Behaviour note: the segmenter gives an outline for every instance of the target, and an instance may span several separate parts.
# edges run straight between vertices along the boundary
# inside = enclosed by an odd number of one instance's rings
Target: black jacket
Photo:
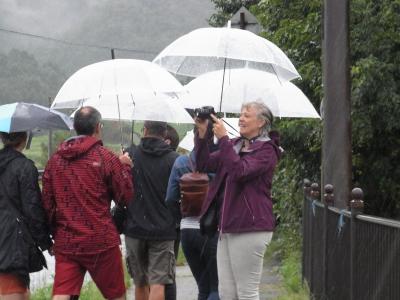
[[[165,201],[168,182],[173,164],[178,154],[160,139],[148,137],[141,139],[139,146],[131,146],[128,150],[129,154],[134,161],[134,166],[132,170],[134,182],[134,200],[128,205],[128,217],[125,227],[124,234],[130,237],[147,240],[176,240],[175,222],[171,212],[167,206]]]
[[[28,227],[32,237],[41,248],[43,250],[47,250],[52,244],[45,216],[44,210],[42,206],[40,190],[38,182],[38,172],[33,162],[25,157],[22,153],[8,147],[0,150],[0,229],[0,272],[13,272],[21,274],[28,274],[28,249],[27,238],[21,229],[22,223],[18,222],[15,210],[11,207],[10,200],[24,220],[25,228]],[[6,197],[10,197],[8,201]]]

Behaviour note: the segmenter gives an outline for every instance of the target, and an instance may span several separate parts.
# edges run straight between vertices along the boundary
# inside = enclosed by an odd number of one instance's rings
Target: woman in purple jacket
[[[195,141],[196,164],[200,172],[217,173],[210,185],[206,201],[203,205],[203,215],[214,200],[220,208],[219,229],[220,236],[217,251],[217,258],[220,299],[259,299],[259,287],[262,270],[264,252],[272,237],[275,221],[272,209],[271,188],[273,173],[280,155],[278,137],[277,133],[270,133],[273,116],[267,106],[261,101],[246,102],[242,107],[239,123],[241,138],[230,140],[222,121],[212,115],[213,123],[213,133],[218,138],[219,150],[210,155],[207,145],[207,121],[196,119],[196,124],[198,131]]]

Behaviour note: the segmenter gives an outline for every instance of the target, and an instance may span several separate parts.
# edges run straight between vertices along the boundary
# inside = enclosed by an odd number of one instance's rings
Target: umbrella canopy
[[[276,74],[280,80],[291,80],[300,77],[297,71],[289,59],[281,49],[273,43],[264,38],[245,30],[229,28],[200,28],[189,33],[179,38],[166,47],[153,61],[173,73],[187,76],[196,77],[204,73],[227,68],[241,68],[246,67],[270,72]]]
[[[117,104],[117,98],[112,95],[104,95],[100,97],[92,98],[85,101],[85,105],[92,106],[96,108],[101,114],[103,119],[108,120],[123,120],[127,121],[138,120],[144,120],[159,121],[173,123],[188,123],[193,124],[194,122],[191,116],[183,107],[178,99],[169,97],[166,95],[157,95],[144,91],[137,91],[135,99],[132,94],[123,94],[119,95]]]
[[[38,129],[56,129],[71,130],[73,127],[73,122],[67,115],[40,105],[20,102],[15,103],[0,105],[0,131],[10,133],[10,132],[31,131]]]
[[[179,145],[180,149],[181,148],[188,151],[192,151],[194,147],[194,134],[192,129],[190,132],[189,130],[180,142]],[[229,138],[234,138],[238,136],[239,136],[239,128],[238,124],[239,122],[239,118],[223,118],[223,120],[231,126],[236,129],[237,132],[235,132],[230,127],[225,125],[226,128],[228,133]]]
[[[195,108],[203,106],[213,106],[214,108],[227,113],[239,113],[244,102],[258,100],[262,100],[271,110],[275,117],[285,117],[321,118],[309,100],[300,89],[290,82],[281,82],[272,74],[256,70],[248,69],[233,69],[227,71],[225,76],[223,97],[221,102],[221,92],[220,80],[223,71],[221,70],[204,74],[194,79],[184,87],[184,92],[180,98],[182,105],[186,108]]]
[[[168,94],[178,92],[182,89],[182,85],[169,73],[164,69],[159,66],[148,61],[131,59],[114,59],[100,62],[86,66],[75,73],[66,81],[59,91],[52,105],[53,108],[61,109],[66,108],[76,108],[84,104],[87,99],[104,95],[114,95],[115,99],[119,94],[131,94],[136,98],[135,93],[139,90],[145,90],[154,94],[164,93]]]

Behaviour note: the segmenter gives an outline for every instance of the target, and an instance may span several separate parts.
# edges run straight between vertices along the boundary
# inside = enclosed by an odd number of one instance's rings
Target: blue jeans
[[[181,229],[181,242],[183,251],[192,273],[197,283],[199,292],[198,296],[198,300],[219,300],[218,289],[218,277],[216,257],[218,238],[218,233],[211,240],[200,234],[200,229]]]

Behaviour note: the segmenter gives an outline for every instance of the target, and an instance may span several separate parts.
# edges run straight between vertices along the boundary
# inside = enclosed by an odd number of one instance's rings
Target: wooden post
[[[304,283],[304,279],[306,278],[306,265],[307,261],[306,257],[310,257],[308,254],[310,250],[309,244],[306,243],[306,237],[308,237],[309,239],[310,233],[310,214],[306,213],[308,212],[309,203],[311,195],[311,181],[307,179],[304,179],[303,184],[303,189],[304,195],[302,213],[303,244],[302,259],[302,283]]]
[[[363,191],[359,188],[354,188],[351,193],[352,199],[350,202],[351,216],[351,230],[350,235],[351,233],[350,244],[351,249],[350,266],[350,300],[356,300],[357,295],[355,289],[356,271],[357,265],[356,267],[357,259],[357,239],[356,241],[357,233],[357,223],[356,216],[363,213],[364,206],[363,197]]]
[[[364,209],[363,193],[362,189],[358,188],[354,188],[351,193],[352,199],[350,202],[350,207],[352,215],[362,214]]]
[[[325,205],[328,206],[334,206],[334,200],[333,185],[329,184],[326,184],[324,190],[325,191],[323,200]]]
[[[303,183],[303,187],[304,195],[306,198],[310,198],[311,196],[311,184],[310,180],[306,179],[304,179]]]
[[[350,0],[324,0],[324,27],[323,50],[323,82],[324,89],[323,112],[323,130],[322,153],[322,176],[323,184],[330,183],[334,185],[336,189],[336,198],[335,205],[339,208],[343,209],[347,208],[347,202],[350,197],[352,164],[351,159],[351,105],[350,92],[351,82],[350,78],[349,47],[349,4]]]
[[[319,184],[317,183],[312,183],[311,186],[311,198],[314,200],[320,201],[320,193]]]
[[[311,293],[314,292],[314,284],[313,263],[313,258],[312,260],[314,253],[313,249],[314,237],[314,218],[313,211],[311,208],[309,216],[310,220],[310,236],[309,243],[310,257],[309,264],[310,276],[310,280],[309,284]],[[320,188],[318,183],[312,183],[311,186],[311,199],[313,200],[320,201]]]

